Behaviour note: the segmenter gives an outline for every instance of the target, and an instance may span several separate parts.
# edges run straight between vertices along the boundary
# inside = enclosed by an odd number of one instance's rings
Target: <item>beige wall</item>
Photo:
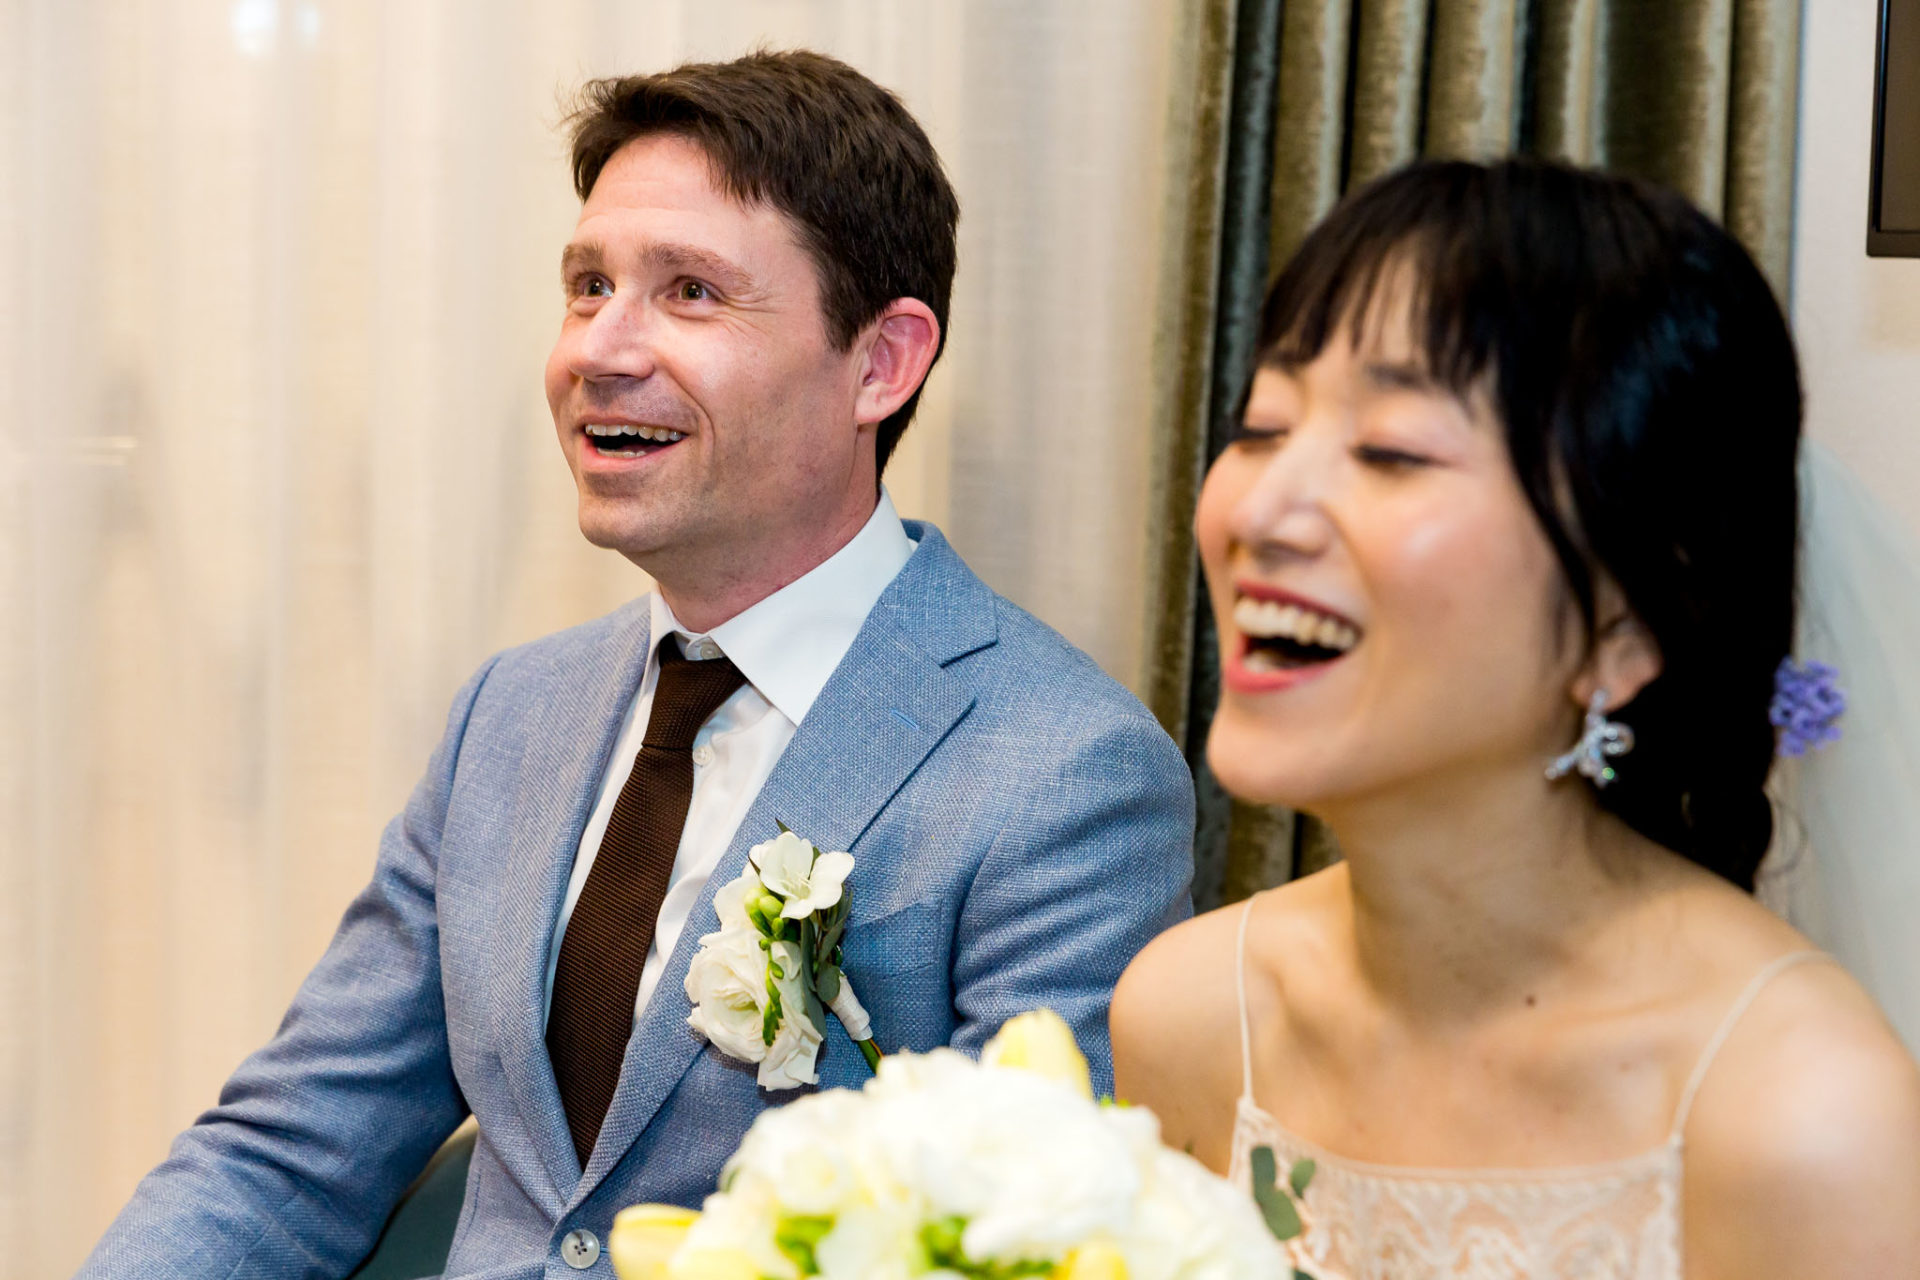
[[[1805,0],[1801,116],[1792,314],[1805,371],[1811,436],[1832,448],[1916,533],[1920,533],[1920,259],[1870,259],[1865,254],[1876,0]]]

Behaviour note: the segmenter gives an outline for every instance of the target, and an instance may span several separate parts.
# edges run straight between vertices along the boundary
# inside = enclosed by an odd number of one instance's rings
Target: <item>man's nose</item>
[[[621,377],[643,379],[653,374],[655,363],[655,318],[642,300],[632,293],[616,293],[577,329],[568,356],[569,367],[578,377],[591,380]]]

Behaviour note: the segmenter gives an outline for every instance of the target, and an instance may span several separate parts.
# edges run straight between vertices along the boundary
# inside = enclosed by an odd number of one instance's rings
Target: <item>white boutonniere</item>
[[[833,1011],[872,1068],[881,1056],[872,1039],[870,1021],[841,968],[841,939],[850,907],[849,877],[855,860],[846,852],[822,852],[780,824],[780,835],[751,849],[742,875],[716,891],[714,904],[721,928],[702,937],[684,983],[693,1008],[687,1022],[728,1056],[758,1065],[759,1086],[777,1091],[817,1082],[816,1059],[825,1034],[823,1007]]]

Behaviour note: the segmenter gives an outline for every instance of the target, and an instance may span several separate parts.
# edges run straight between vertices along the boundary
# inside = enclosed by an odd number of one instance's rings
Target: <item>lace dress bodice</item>
[[[1305,1233],[1290,1245],[1297,1264],[1317,1280],[1682,1280],[1681,1199],[1685,1124],[1698,1086],[1733,1025],[1768,981],[1791,965],[1827,957],[1814,951],[1793,952],[1770,963],[1747,986],[1708,1043],[1688,1081],[1667,1140],[1649,1152],[1607,1163],[1551,1169],[1423,1169],[1385,1166],[1342,1158],[1291,1134],[1254,1101],[1244,970],[1249,901],[1240,929],[1239,994],[1244,1082],[1235,1117],[1229,1179],[1251,1188],[1251,1153],[1260,1146],[1272,1147],[1281,1171],[1306,1158],[1315,1162],[1315,1171],[1301,1203]]]

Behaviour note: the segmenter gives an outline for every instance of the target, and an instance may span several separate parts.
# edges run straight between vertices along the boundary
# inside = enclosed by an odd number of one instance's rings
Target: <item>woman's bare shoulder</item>
[[[1269,984],[1257,957],[1274,932],[1289,929],[1315,892],[1298,882],[1260,894],[1251,904],[1238,903],[1200,915],[1157,937],[1129,966],[1115,992],[1110,1014],[1117,1094],[1125,1100],[1150,1107],[1159,1116],[1168,1144],[1191,1151],[1216,1170],[1225,1168],[1235,1105],[1242,1087],[1239,983],[1240,938],[1243,920],[1250,926],[1248,980],[1257,1009]]]
[[[1151,1031],[1147,1036],[1162,1053],[1184,1058],[1190,1053],[1168,1034],[1182,1031],[1195,1040],[1230,1037],[1237,1049],[1239,1032],[1238,981],[1243,923],[1247,930],[1247,980],[1257,999],[1270,979],[1262,960],[1321,911],[1327,886],[1319,882],[1324,873],[1259,893],[1251,902],[1238,902],[1197,916],[1156,937],[1135,959],[1121,979],[1113,1001],[1116,1032],[1124,1020],[1129,1031]],[[1238,1056],[1233,1061],[1237,1080]]]
[[[1703,1080],[1686,1132],[1686,1217],[1690,1275],[1716,1277],[1766,1273],[1777,1280],[1841,1274],[1859,1277],[1909,1277],[1920,1254],[1920,1070],[1864,990],[1836,963],[1798,963],[1769,982],[1732,1030]]]
[[[1110,1015],[1116,1061],[1122,1084],[1145,1073],[1188,1072],[1195,1062],[1210,1060],[1215,1041],[1237,1033],[1236,951],[1243,906],[1236,904],[1196,916],[1156,937],[1127,967],[1115,991]]]

